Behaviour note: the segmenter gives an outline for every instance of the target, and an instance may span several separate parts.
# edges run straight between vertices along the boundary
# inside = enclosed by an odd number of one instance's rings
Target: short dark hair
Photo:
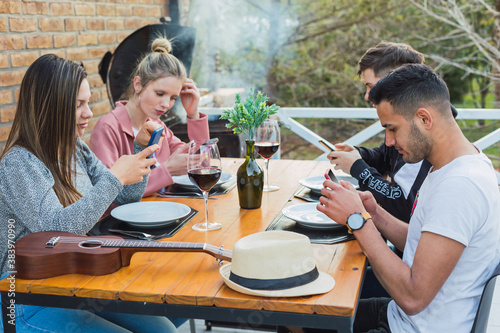
[[[394,113],[402,115],[409,120],[419,107],[431,106],[443,115],[453,115],[450,111],[450,98],[448,89],[446,84],[441,77],[426,65],[419,64],[403,65],[384,77],[373,86],[369,94],[369,100],[372,104],[377,105],[384,101],[390,102],[394,109]]]
[[[369,68],[373,69],[374,73],[376,77],[382,77],[386,75],[391,71],[405,64],[424,64],[425,58],[423,54],[415,50],[409,45],[402,43],[382,42],[367,50],[358,63],[358,68],[357,75],[361,76],[362,72]]]

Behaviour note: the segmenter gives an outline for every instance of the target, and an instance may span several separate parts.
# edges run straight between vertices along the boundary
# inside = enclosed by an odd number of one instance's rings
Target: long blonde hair
[[[76,130],[77,122],[76,115],[78,94],[81,84],[87,75],[82,63],[77,63],[59,57],[53,54],[47,54],[37,59],[28,69],[21,83],[18,103],[11,131],[0,159],[15,145],[23,147],[36,156],[50,171],[54,179],[54,190],[62,205],[67,206],[77,201],[82,195],[72,183],[75,176],[74,164],[76,159]]]
[[[130,78],[128,87],[123,94],[121,99],[129,99],[133,96],[135,92],[133,84],[133,78],[137,76],[141,79],[142,90],[152,82],[160,78],[171,76],[177,77],[184,82],[186,80],[187,76],[185,67],[180,60],[170,53],[172,50],[171,42],[165,37],[158,37],[153,42],[151,46],[152,52],[147,54],[143,57],[135,68]]]

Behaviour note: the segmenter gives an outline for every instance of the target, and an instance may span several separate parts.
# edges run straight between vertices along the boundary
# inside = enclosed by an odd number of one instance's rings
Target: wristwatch
[[[349,216],[347,220],[347,222],[348,232],[352,234],[352,231],[361,229],[364,225],[368,219],[372,219],[369,213],[365,212],[363,213],[354,213]]]

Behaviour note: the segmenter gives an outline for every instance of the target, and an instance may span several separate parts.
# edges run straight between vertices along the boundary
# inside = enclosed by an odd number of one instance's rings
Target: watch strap
[[[372,218],[370,214],[367,212],[363,212],[362,214],[361,212],[361,217],[362,215],[364,219],[367,220]]]

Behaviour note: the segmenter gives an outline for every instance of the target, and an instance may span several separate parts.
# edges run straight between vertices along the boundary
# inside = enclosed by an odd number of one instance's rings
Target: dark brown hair
[[[76,160],[76,130],[77,122],[76,115],[78,94],[81,84],[87,75],[82,63],[77,63],[59,57],[53,54],[47,54],[39,58],[30,66],[25,74],[20,87],[19,99],[14,120],[4,151],[0,158],[3,158],[10,148],[15,145],[23,147],[29,151],[45,164],[54,178],[54,190],[63,206],[67,206],[77,201],[83,195],[73,186],[74,172],[74,164]]]
[[[394,113],[401,115],[407,120],[411,120],[418,108],[430,106],[443,115],[448,117],[452,115],[450,111],[450,95],[446,84],[439,75],[426,65],[420,64],[410,64],[401,66],[379,80],[369,92],[369,100],[372,104],[377,105],[384,101],[389,102],[393,107]]]
[[[380,78],[386,75],[391,71],[405,64],[424,64],[425,58],[423,54],[415,50],[410,46],[404,43],[382,42],[367,50],[358,63],[358,69],[357,74],[361,77],[362,72],[369,68],[373,69],[375,76]]]

